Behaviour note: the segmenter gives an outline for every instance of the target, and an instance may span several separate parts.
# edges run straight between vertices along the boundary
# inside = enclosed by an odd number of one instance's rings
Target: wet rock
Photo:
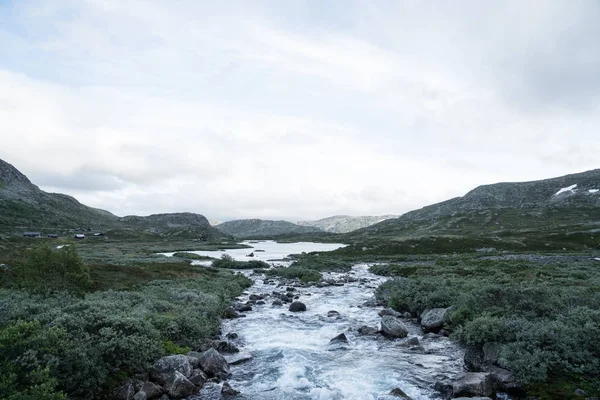
[[[230,319],[240,318],[239,317],[239,315],[232,307],[228,307],[223,313],[223,318]]]
[[[192,383],[181,373],[179,371],[175,371],[168,380],[165,385],[165,389],[170,397],[176,399],[183,398],[192,394],[197,390],[196,386]]]
[[[147,399],[150,400],[160,397],[163,393],[163,391],[161,387],[151,382],[147,381],[148,382],[144,382],[139,392],[143,392],[146,396]],[[140,399],[136,399],[134,400],[138,400]]]
[[[420,346],[420,343],[418,337],[412,337],[407,339],[406,344],[410,346]]]
[[[239,352],[239,348],[234,344],[228,341],[219,341],[217,344],[216,348],[219,352],[230,353],[235,353]]]
[[[372,299],[367,301],[362,304],[363,307],[374,307],[385,306],[388,304],[384,301],[375,299]]]
[[[382,317],[381,322],[381,333],[388,337],[397,338],[402,338],[408,336],[408,329],[401,320],[395,317],[388,315]]]
[[[364,325],[358,328],[358,334],[362,336],[369,335],[374,335],[378,333],[379,331],[377,328]]]
[[[238,334],[234,332],[231,332],[226,335],[227,340],[228,339],[236,339],[240,336]]]
[[[188,398],[187,400],[223,400],[224,398],[221,392],[223,388],[219,384],[212,382],[207,382],[202,388],[198,394],[194,396]]]
[[[237,306],[236,306],[235,310],[239,312],[248,312],[253,310],[251,304],[242,304]]]
[[[327,317],[333,318],[331,317],[336,317],[340,316],[340,313],[339,312],[334,310],[330,310],[329,312],[328,310]]]
[[[436,339],[440,338],[440,335],[433,333],[428,333],[422,336],[424,337],[422,338],[427,339]]]
[[[332,339],[330,340],[329,344],[344,343],[348,343],[348,340],[345,334],[343,332]]]
[[[382,317],[388,315],[390,315],[396,317],[402,317],[402,314],[393,310],[389,308],[382,309],[384,310],[379,311],[378,315]]]
[[[230,372],[230,368],[228,363],[225,358],[214,349],[209,349],[200,356],[199,362],[200,368],[210,377],[216,377],[220,379],[226,379]]]
[[[150,370],[150,375],[152,379],[162,385],[164,385],[175,372],[179,372],[186,378],[192,375],[192,366],[187,356],[183,355],[172,355],[170,356],[163,357],[154,363]]]
[[[451,308],[435,308],[428,311],[424,313],[421,317],[421,327],[425,333],[430,332],[438,333],[446,321],[449,314],[450,314]]]
[[[409,312],[405,312],[404,311],[403,316],[406,319],[410,319],[412,318],[412,314]]]
[[[411,400],[411,397],[409,396],[399,388],[394,388],[389,394],[392,396],[403,399],[410,400]]]
[[[256,294],[252,294],[249,296],[249,300],[252,301],[254,301],[263,300],[265,296]]]
[[[469,372],[461,379],[453,383],[453,388],[454,396],[472,397],[475,396],[491,396],[493,393],[492,379],[489,373],[473,372]]]
[[[230,365],[237,365],[242,364],[251,360],[252,358],[251,354],[247,353],[237,353],[233,355],[229,355],[225,356],[225,357],[227,361]]]
[[[228,382],[225,382],[222,387],[221,393],[223,394],[225,398],[227,398],[235,396],[240,393],[240,392],[232,388]]]
[[[297,291],[296,290],[296,288],[292,287],[286,287],[286,291],[291,292]]]
[[[208,376],[201,370],[197,368],[193,370],[192,374],[189,379],[189,381],[198,387],[202,387],[206,382],[208,380]]]
[[[265,305],[266,303],[265,301],[261,300],[260,300],[255,303],[258,305]]]
[[[283,304],[282,300],[278,299],[278,300],[273,301],[272,306],[274,306],[278,307],[283,306]]]
[[[482,371],[484,364],[484,355],[483,351],[481,347],[471,346],[466,348],[464,356],[464,360],[465,368],[469,371],[477,372]]]
[[[307,310],[305,309],[307,309],[305,304],[299,301],[294,301],[291,305],[290,304],[289,311],[294,312],[302,312]]]
[[[440,395],[442,399],[451,399],[453,396],[453,386],[450,382],[442,381],[437,381],[434,386],[434,390],[438,392]]]

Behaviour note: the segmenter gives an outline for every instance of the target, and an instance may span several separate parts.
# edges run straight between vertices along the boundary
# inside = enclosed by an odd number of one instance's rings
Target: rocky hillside
[[[122,235],[134,232],[141,232],[150,233],[162,236],[177,236],[194,238],[215,239],[228,238],[228,236],[210,226],[208,220],[202,215],[190,213],[158,214],[145,217],[133,216],[128,216],[120,218],[107,211],[89,207],[80,203],[74,198],[68,195],[44,192],[35,185],[23,174],[10,164],[0,159],[0,232],[11,233],[18,233],[24,231],[39,231],[45,233],[52,233],[79,228],[118,232]]]
[[[432,205],[407,213],[396,219],[387,220],[375,225],[350,233],[349,236],[356,239],[361,238],[387,237],[392,238],[410,237],[430,235],[472,235],[503,236],[528,232],[578,231],[590,231],[600,227],[600,169],[539,181],[512,183],[502,183],[480,186],[463,196]]]
[[[114,225],[118,218],[109,212],[86,206],[80,203],[74,198],[68,195],[43,192],[23,174],[10,164],[0,159],[0,228],[16,228],[28,230],[51,230],[60,227],[67,227],[74,228],[92,226],[102,228]]]
[[[278,221],[254,219],[247,219],[243,220],[236,220],[224,222],[215,227],[223,232],[239,238],[260,238],[277,236],[295,234],[300,234],[318,232],[323,232],[319,228],[297,225],[287,221]]]
[[[326,232],[337,233],[347,233],[359,229],[364,228],[389,219],[397,218],[397,215],[369,216],[360,216],[356,217],[344,215],[338,215],[313,221],[300,221],[296,223],[299,225],[316,227]]]

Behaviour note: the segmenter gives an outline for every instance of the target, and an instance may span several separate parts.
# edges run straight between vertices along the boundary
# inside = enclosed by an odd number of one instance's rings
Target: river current
[[[393,399],[388,394],[393,388],[399,388],[413,399],[438,399],[433,387],[436,381],[458,376],[463,370],[462,350],[449,339],[435,335],[424,335],[416,324],[406,322],[410,330],[408,338],[391,340],[378,335],[359,335],[358,328],[365,325],[378,328],[381,317],[377,314],[383,308],[364,306],[365,302],[372,300],[376,287],[386,279],[368,273],[368,264],[358,264],[349,273],[326,273],[323,279],[345,283],[323,287],[295,285],[293,293],[308,307],[305,312],[288,312],[288,305],[273,306],[273,292],[285,292],[290,284],[245,271],[256,282],[239,301],[245,303],[251,294],[266,295],[265,304],[253,305],[253,309],[242,318],[224,321],[223,335],[234,332],[239,336],[233,340],[242,352],[251,354],[252,360],[232,367],[231,385],[242,393],[236,399],[294,400],[307,399]],[[343,245],[306,243],[280,244],[272,242],[247,242],[255,249],[228,250],[227,253],[240,260],[248,260],[247,255],[252,252],[263,260],[281,259],[285,255],[302,252],[332,250]],[[329,345],[330,340],[343,332],[348,340],[347,344]]]

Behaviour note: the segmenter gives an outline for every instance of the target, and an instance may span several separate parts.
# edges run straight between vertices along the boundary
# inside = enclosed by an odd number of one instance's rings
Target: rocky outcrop
[[[408,329],[405,325],[399,318],[389,315],[384,315],[381,320],[381,333],[388,337],[395,338],[402,338],[408,336]]]

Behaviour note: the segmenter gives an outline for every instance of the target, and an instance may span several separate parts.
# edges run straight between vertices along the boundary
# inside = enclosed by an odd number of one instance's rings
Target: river
[[[243,351],[252,354],[252,359],[246,363],[232,367],[231,385],[242,393],[236,399],[296,400],[305,399],[359,399],[363,400],[393,398],[386,395],[394,388],[399,388],[413,399],[438,399],[432,385],[438,380],[457,377],[461,372],[463,365],[461,349],[449,339],[435,335],[424,336],[417,324],[407,323],[410,330],[408,338],[391,340],[378,335],[359,336],[357,329],[363,325],[378,327],[380,307],[367,307],[362,304],[373,298],[375,288],[386,279],[368,273],[368,264],[358,264],[349,273],[326,273],[324,280],[344,281],[344,285],[319,287],[296,285],[294,292],[307,307],[305,312],[295,313],[288,311],[288,305],[272,306],[274,297],[267,297],[264,305],[253,305],[253,309],[243,318],[224,321],[223,335],[234,332],[240,336],[232,341]],[[254,249],[227,250],[228,254],[239,260],[250,259],[245,256],[253,251],[262,260],[280,259],[292,253],[333,250],[343,245],[307,243],[244,242],[251,245]],[[245,302],[251,294],[265,295],[285,291],[288,284],[278,288],[279,280],[245,271],[256,282],[239,301]],[[328,341],[343,332],[348,338],[348,344],[330,346]],[[407,339],[417,337],[419,345],[407,345]],[[338,311],[339,316],[327,317],[328,311]]]

